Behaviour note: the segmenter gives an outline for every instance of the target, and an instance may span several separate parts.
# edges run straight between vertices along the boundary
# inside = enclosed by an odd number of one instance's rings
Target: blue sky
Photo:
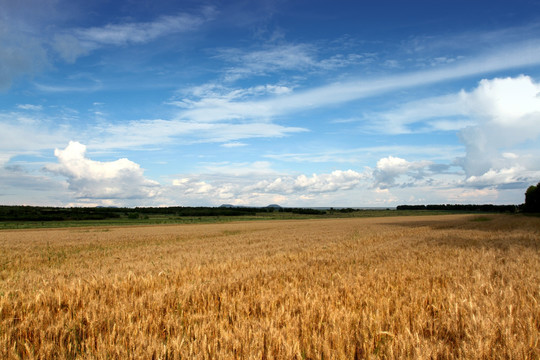
[[[462,203],[522,204],[526,188],[540,180],[540,1],[96,1],[0,0],[0,204],[75,206],[113,205],[120,206],[222,205],[227,204],[262,206],[275,202],[283,206],[393,206],[401,204]]]

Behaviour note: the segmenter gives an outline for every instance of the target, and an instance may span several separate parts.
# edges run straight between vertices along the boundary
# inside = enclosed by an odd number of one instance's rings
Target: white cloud
[[[13,156],[23,154],[35,154],[44,149],[49,149],[57,145],[63,144],[70,135],[70,130],[63,126],[63,119],[55,119],[57,122],[55,128],[51,129],[50,119],[39,116],[29,115],[25,112],[10,112],[0,113],[0,165],[6,162]]]
[[[42,106],[41,105],[23,104],[19,104],[18,103],[17,108],[24,110],[38,111],[42,110]]]
[[[219,181],[214,185],[204,180],[199,179],[196,177],[191,177],[189,178],[182,178],[173,180],[172,185],[168,190],[167,197],[176,199],[176,203],[196,205],[206,204],[211,205],[218,205],[221,203],[226,203],[233,202],[237,204],[240,197],[238,184]]]
[[[212,19],[215,14],[214,8],[210,7],[206,7],[201,10],[199,14],[190,14],[184,13],[171,16],[163,16],[151,22],[136,22],[128,23],[110,24],[100,27],[83,28],[67,30],[56,35],[54,39],[54,46],[56,50],[67,62],[74,62],[77,58],[103,46],[120,46],[134,44],[141,44],[146,43],[161,37],[173,34],[190,32],[197,29],[204,23]]]
[[[79,198],[88,199],[120,199],[151,198],[159,195],[160,187],[157,182],[146,179],[143,175],[143,171],[139,165],[125,158],[109,162],[100,162],[86,158],[86,146],[76,142],[70,141],[68,146],[64,150],[56,149],[54,155],[58,158],[59,164],[50,164],[45,167],[47,171],[66,177],[71,191]]]
[[[333,192],[348,190],[355,188],[362,181],[367,179],[366,174],[357,172],[352,170],[337,170],[327,174],[312,174],[311,176],[301,175],[294,177],[290,177],[284,176],[276,178],[273,180],[267,180],[261,181],[252,186],[248,187],[248,191],[284,194],[297,194],[301,193],[306,194]]]
[[[176,16],[164,16],[152,22],[116,24],[109,24],[102,27],[96,27],[84,29],[79,29],[74,32],[80,41],[104,45],[125,45],[131,43],[144,43],[165,35],[175,33],[188,31],[201,25],[203,18],[186,14],[181,14]]]
[[[69,109],[60,109],[53,119],[50,115],[25,111],[13,112],[0,112],[0,164],[6,164],[14,155],[29,154],[37,154],[41,151],[62,146],[71,138],[83,136],[92,148],[101,150],[138,148],[152,146],[165,146],[180,143],[184,144],[205,143],[222,143],[224,147],[234,148],[247,145],[241,140],[256,138],[274,138],[288,136],[295,133],[308,131],[303,128],[279,125],[268,122],[219,122],[207,123],[203,122],[157,119],[132,121],[125,123],[98,123],[76,128],[74,126],[81,115],[69,113]],[[22,110],[38,111],[39,107],[27,104],[17,106]]]
[[[315,64],[314,55],[315,50],[313,46],[302,44],[288,44],[284,45],[270,46],[265,49],[248,52],[238,49],[222,49],[217,57],[221,58],[234,63],[239,64],[239,66],[227,69],[227,80],[236,80],[243,77],[255,75],[260,75],[281,70],[304,70]]]
[[[256,50],[221,49],[217,57],[235,65],[226,70],[225,80],[233,81],[250,76],[257,76],[286,71],[304,71],[311,72],[332,70],[358,64],[371,62],[373,59],[371,54],[336,54],[326,58],[323,57],[319,54],[325,49],[313,44],[272,44]]]
[[[173,197],[177,197],[179,202],[200,203],[210,203],[216,205],[220,203],[227,203],[249,205],[262,205],[266,203],[287,201],[293,203],[297,200],[303,201],[307,199],[325,199],[327,194],[332,194],[349,191],[358,187],[361,183],[369,181],[369,175],[351,170],[342,171],[337,170],[327,174],[319,174],[292,176],[284,175],[276,177],[265,165],[254,164],[255,168],[263,166],[260,170],[252,170],[246,169],[238,171],[227,171],[222,174],[218,173],[178,178],[173,180],[170,192]]]
[[[361,120],[366,122],[365,129],[386,134],[403,134],[423,132],[441,131],[452,131],[459,130],[475,122],[467,118],[469,114],[466,107],[462,102],[460,94],[452,94],[443,96],[435,97],[408,102],[388,111],[377,113],[366,113]]]
[[[100,91],[103,87],[101,81],[97,80],[92,80],[82,85],[54,85],[42,84],[35,82],[34,87],[40,91],[52,93],[59,93],[63,92],[76,93],[86,93]]]
[[[514,44],[522,42],[525,39],[533,39],[537,38],[540,27],[536,21],[531,23],[525,23],[518,26],[503,28],[497,28],[490,30],[480,32],[475,29],[452,34],[446,33],[439,35],[435,34],[415,36],[409,38],[402,43],[402,48],[409,54],[421,53],[425,55],[432,55],[432,57],[420,59],[429,67],[434,63],[451,62],[458,60],[469,54],[471,49],[476,50],[492,49],[494,44]]]
[[[537,179],[540,179],[540,170],[529,170],[520,165],[512,167],[499,169],[491,169],[479,176],[470,176],[465,181],[465,185],[468,186],[478,188],[484,188],[489,187],[494,188],[498,187],[509,188],[513,187],[522,189],[526,187]]]
[[[234,143],[240,140],[252,138],[271,138],[287,136],[293,133],[302,132],[307,130],[299,127],[290,127],[264,122],[241,123],[227,122],[214,122],[169,120],[157,119],[153,120],[146,120],[132,121],[126,124],[111,124],[98,129],[102,134],[91,144],[102,148],[113,148],[168,144],[174,141],[181,141],[185,144],[190,144],[203,142],[218,143]]]
[[[517,182],[514,178],[492,175],[504,173],[504,169],[514,168],[519,165],[522,169],[524,181],[535,180],[525,175],[540,169],[540,157],[538,157],[539,146],[537,140],[540,136],[540,85],[528,76],[522,75],[514,78],[505,78],[483,79],[473,91],[463,90],[455,94],[419,100],[402,105],[388,112],[367,115],[365,119],[371,119],[375,122],[370,129],[385,133],[398,134],[415,132],[446,131],[457,131],[460,140],[465,146],[465,156],[457,158],[457,162],[472,180],[464,183],[469,185],[478,184],[480,178],[485,187],[492,179],[494,186],[504,184],[500,180],[505,179],[510,183]],[[524,156],[524,149],[529,153]],[[531,156],[537,160],[532,161]]]
[[[237,101],[248,98],[255,97],[262,97],[270,95],[282,95],[290,93],[293,89],[290,87],[278,84],[272,84],[260,85],[244,88],[232,88],[216,83],[209,83],[182,90],[181,94],[189,96],[178,101],[171,101],[170,104],[186,108],[195,108],[202,105],[217,103],[223,104],[230,101]]]
[[[220,146],[227,148],[232,148],[248,146],[247,145],[246,143],[238,142],[228,142],[230,143],[225,143]]]
[[[485,79],[480,82],[478,87],[471,93],[462,92],[460,95],[463,99],[464,103],[469,106],[470,112],[478,117],[502,126],[508,125],[513,126],[518,125],[525,128],[538,123],[536,118],[529,115],[535,115],[540,113],[540,85],[532,80],[529,76],[522,75],[515,78],[497,78],[490,80]],[[540,133],[540,129],[529,129],[535,131],[533,137]]]
[[[460,204],[485,198],[490,202],[498,199],[498,191],[494,190],[478,191],[464,188],[463,175],[438,172],[432,169],[433,166],[422,162],[410,162],[396,157],[388,157],[379,162],[379,168],[373,169],[368,168],[360,172],[353,170],[338,170],[326,173],[308,175],[304,174],[293,176],[286,174],[278,174],[268,168],[269,164],[217,164],[208,166],[209,173],[183,176],[174,179],[167,191],[168,199],[176,199],[176,203],[200,205],[200,204],[219,205],[225,203],[256,206],[278,203],[284,206],[393,206],[403,203],[427,203],[425,202],[445,203],[448,198],[459,199]],[[389,182],[386,187],[382,185],[381,180]],[[250,167],[261,169],[250,171]],[[228,169],[229,165],[237,170]]]
[[[200,168],[204,174],[183,176],[181,183],[178,179],[173,183],[185,191],[176,195],[181,201],[187,201],[193,204],[201,203],[212,204],[226,203],[256,205],[270,204],[277,197],[281,197],[281,201],[274,202],[289,204],[304,204],[308,206],[326,206],[330,203],[346,206],[354,206],[355,202],[369,206],[385,206],[393,204],[408,193],[415,194],[417,199],[429,193],[434,194],[440,189],[463,186],[463,173],[456,170],[455,166],[443,164],[436,164],[431,161],[409,161],[397,157],[389,156],[379,159],[377,166],[373,169],[366,167],[363,171],[347,170],[338,170],[328,173],[307,175],[303,174],[295,176],[278,173],[271,169],[271,163],[266,162],[246,163],[210,163]],[[400,151],[396,148],[375,148],[373,149],[356,149],[355,156],[360,156],[368,151],[387,152],[391,150]],[[422,148],[404,150],[405,153],[422,154]],[[395,192],[401,192],[401,197],[396,197]],[[445,149],[432,149],[443,153]],[[303,158],[294,160],[304,162],[305,154]]]
[[[501,165],[507,166],[509,160],[516,164],[520,163],[518,158],[509,159],[502,155],[513,147],[537,139],[540,135],[540,85],[527,76],[520,77],[488,80],[482,80],[477,88],[470,93],[464,92],[460,93],[461,102],[467,106],[468,111],[477,123],[462,130],[459,134],[461,141],[465,144],[467,153],[463,162],[463,166],[468,176],[480,176],[491,170],[497,171],[502,169]],[[538,149],[538,145],[533,147]]]
[[[375,186],[383,189],[395,186],[396,179],[405,175],[410,178],[416,179],[420,179],[424,177],[423,170],[433,163],[426,161],[410,162],[404,159],[397,157],[390,156],[380,159],[377,163],[376,168],[373,172],[373,176],[375,181]]]
[[[498,51],[458,61],[448,65],[421,71],[397,74],[378,78],[354,78],[346,81],[333,83],[305,90],[292,91],[284,96],[277,95],[269,98],[227,98],[204,94],[196,100],[185,99],[177,103],[187,108],[179,112],[179,117],[183,119],[210,122],[231,119],[270,119],[277,116],[316,109],[382,94],[405,88],[410,88],[495,71],[540,63],[540,44],[536,42],[528,42],[505,47]],[[431,109],[425,110],[424,118],[436,116],[441,117],[452,105],[456,100],[456,95],[452,95],[447,98],[443,97],[439,101],[444,108],[439,110],[433,102]],[[438,119],[440,123],[434,123],[430,125],[435,129],[439,128],[443,129],[451,127],[447,119]],[[308,61],[292,60],[290,66],[298,66]],[[461,119],[460,127],[469,124]],[[398,125],[401,119],[397,119]],[[399,129],[394,132],[403,131]]]
[[[193,193],[198,194],[203,194],[207,195],[208,194],[215,189],[215,187],[203,181],[197,181],[192,179],[186,178],[178,179],[173,180],[172,185],[179,188],[183,190],[185,195],[188,195]]]
[[[334,148],[328,149],[322,149],[318,144],[316,151],[303,153],[291,153],[271,154],[263,155],[267,158],[282,161],[307,163],[309,162],[318,163],[322,162],[343,163],[364,164],[371,161],[375,162],[388,154],[399,154],[402,156],[414,157],[416,158],[421,157],[430,161],[450,161],[456,157],[463,154],[462,146],[438,145],[403,145],[381,146],[363,147],[343,149],[338,149]]]
[[[179,100],[169,102],[169,104],[183,108],[178,114],[178,118],[188,121],[205,122],[218,122],[226,120],[238,120],[243,121],[248,120],[253,123],[256,120],[261,120],[267,121],[274,114],[271,108],[271,104],[266,104],[265,100],[287,96],[294,91],[292,87],[279,84],[271,84],[261,85],[244,88],[231,88],[215,83],[210,83],[180,91],[185,96]]]

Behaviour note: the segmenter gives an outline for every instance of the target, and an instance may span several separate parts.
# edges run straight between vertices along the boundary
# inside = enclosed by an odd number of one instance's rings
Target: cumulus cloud
[[[396,134],[419,132],[446,131],[456,132],[461,142],[465,147],[465,156],[461,156],[454,162],[464,169],[466,177],[471,179],[463,184],[480,185],[479,178],[485,179],[480,183],[487,185],[489,179],[499,179],[492,185],[497,186],[503,184],[499,181],[504,179],[515,184],[517,179],[503,176],[493,176],[493,174],[503,174],[509,169],[522,169],[523,176],[528,176],[540,169],[539,147],[537,140],[540,136],[540,84],[528,76],[521,75],[517,77],[486,79],[479,82],[477,87],[470,91],[463,90],[455,94],[419,100],[402,105],[388,112],[365,115],[374,122],[370,129],[380,132]],[[524,181],[535,180],[528,177]],[[536,160],[531,162],[531,156]]]
[[[471,92],[461,92],[460,97],[462,102],[467,108],[469,112],[477,121],[476,125],[467,127],[459,133],[460,138],[466,147],[466,156],[463,160],[463,166],[468,176],[480,176],[491,170],[496,171],[501,169],[499,163],[507,164],[504,154],[509,149],[517,145],[523,144],[530,140],[536,140],[540,135],[540,85],[527,76],[520,76],[516,78],[498,78],[491,80],[482,80],[477,88]],[[515,163],[519,161],[515,156],[512,160]]]
[[[226,175],[227,181],[222,181],[223,177],[216,177],[215,184],[211,183],[207,180],[203,180],[199,178],[187,178],[175,179],[172,184],[175,188],[182,191],[183,195],[205,195],[211,198],[224,200],[228,199],[232,200],[246,198],[255,198],[260,197],[267,198],[267,195],[293,195],[297,197],[316,194],[327,193],[332,193],[342,191],[351,190],[369,177],[365,174],[350,170],[337,170],[330,173],[324,174],[312,174],[311,176],[301,175],[295,177],[291,176],[280,176],[273,178],[260,180],[254,183],[249,184],[249,179],[245,179],[235,175]]]
[[[66,177],[70,189],[78,198],[91,199],[137,199],[154,197],[159,194],[160,188],[159,183],[145,178],[139,165],[125,158],[109,162],[94,161],[86,157],[86,146],[77,142],[71,141],[64,150],[56,149],[54,153],[58,160],[59,164],[50,164],[45,167],[47,171]]]
[[[494,187],[523,189],[527,187],[536,179],[540,178],[540,170],[534,171],[529,170],[520,165],[512,167],[499,169],[491,169],[481,175],[468,177],[465,181],[465,185],[468,186],[478,188]]]
[[[173,180],[172,185],[177,187],[183,189],[185,194],[193,194],[191,193],[200,194],[207,194],[216,189],[211,185],[204,181],[198,181],[193,179],[185,178],[181,179],[177,179]]]
[[[376,168],[373,172],[373,175],[376,187],[383,189],[395,186],[396,180],[401,176],[405,175],[411,178],[420,179],[424,177],[424,170],[433,163],[426,161],[410,162],[404,159],[397,157],[390,156],[381,159],[377,162]]]
[[[338,170],[326,173],[302,174],[294,176],[276,173],[266,166],[258,165],[264,170],[257,172],[249,171],[248,167],[257,167],[257,164],[244,164],[244,170],[227,170],[228,165],[209,167],[210,173],[180,177],[172,181],[169,191],[170,197],[178,199],[179,203],[218,205],[224,203],[240,205],[266,205],[272,203],[278,203],[285,206],[328,206],[333,203],[339,206],[393,206],[404,200],[410,203],[425,203],[427,198],[442,202],[446,201],[445,196],[453,195],[446,192],[450,189],[460,189],[461,201],[476,197],[467,197],[467,194],[489,193],[465,191],[463,184],[463,174],[454,173],[446,166],[420,161],[415,162],[391,156],[381,159],[375,169],[366,168],[362,171],[348,170]],[[497,191],[489,191],[490,196],[496,196]]]
[[[301,175],[294,177],[279,177],[271,181],[265,180],[258,183],[253,186],[248,188],[251,191],[286,194],[297,193],[318,193],[333,192],[352,189],[358,185],[361,181],[366,179],[366,175],[352,170],[337,170],[327,174],[312,174],[311,176]]]
[[[222,178],[213,180],[208,179],[203,176],[192,175],[188,177],[179,178],[172,181],[172,185],[167,190],[167,195],[169,198],[176,199],[176,203],[197,205],[200,206],[201,204],[218,205],[221,203],[238,203],[238,199],[242,197],[240,191],[241,187],[240,182],[242,181],[232,182],[228,181]]]

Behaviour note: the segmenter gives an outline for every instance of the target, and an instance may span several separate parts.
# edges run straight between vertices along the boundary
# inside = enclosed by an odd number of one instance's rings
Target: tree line
[[[100,220],[126,218],[131,219],[147,218],[151,216],[190,217],[227,217],[256,215],[261,213],[278,212],[285,212],[299,214],[309,214],[314,215],[327,213],[325,211],[313,209],[301,208],[261,207],[138,207],[134,208],[110,207],[74,207],[70,208],[54,207],[26,206],[0,206],[0,221],[69,221],[92,220]]]
[[[143,218],[153,215],[161,215],[181,217],[232,216],[238,216],[255,215],[260,213],[277,212],[312,215],[332,214],[337,212],[344,213],[357,211],[351,208],[322,210],[310,208],[286,208],[275,205],[264,207],[240,207],[229,205],[225,205],[218,207],[184,207],[180,206],[168,207],[139,207],[133,208],[111,207],[74,207],[70,208],[30,206],[0,206],[0,221],[58,221],[99,220],[126,218],[136,219]],[[530,186],[525,193],[525,203],[517,205],[467,204],[441,204],[419,205],[398,205],[396,210],[428,210],[449,211],[515,213],[517,212],[540,213],[540,183]]]
[[[400,205],[395,208],[398,210],[427,210],[450,211],[477,212],[487,212],[510,213],[514,213],[520,211],[520,205],[503,205],[481,204],[430,204],[428,205]]]
[[[540,182],[535,186],[533,185],[528,188],[525,194],[525,202],[523,206],[523,210],[526,212],[536,213],[540,213]]]
[[[534,184],[528,188],[525,194],[525,203],[518,205],[500,205],[484,204],[480,205],[468,204],[456,204],[422,205],[403,205],[397,206],[396,210],[437,210],[456,211],[479,212],[489,212],[512,213],[520,212],[531,213],[540,213],[540,182],[535,186]]]

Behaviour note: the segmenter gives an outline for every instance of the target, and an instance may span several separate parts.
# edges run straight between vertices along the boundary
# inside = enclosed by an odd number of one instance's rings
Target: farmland
[[[180,225],[79,227],[75,228],[0,230],[0,358],[93,358],[97,359],[162,358],[314,359],[399,358],[423,359],[436,358],[500,358],[539,359],[540,353],[540,220],[536,217],[491,214],[255,221]]]

